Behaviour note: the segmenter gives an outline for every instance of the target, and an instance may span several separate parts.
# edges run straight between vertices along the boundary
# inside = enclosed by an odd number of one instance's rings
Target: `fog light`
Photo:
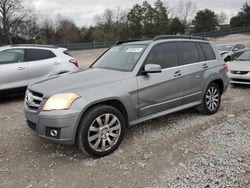
[[[58,131],[54,129],[51,129],[50,131],[50,135],[53,137],[57,137],[58,135]]]
[[[46,130],[46,136],[54,139],[59,139],[60,138],[61,128],[59,128],[47,127]]]

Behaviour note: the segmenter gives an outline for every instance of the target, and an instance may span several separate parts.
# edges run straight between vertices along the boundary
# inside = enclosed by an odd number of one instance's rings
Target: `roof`
[[[172,40],[174,39],[179,40],[181,39],[186,40],[196,40],[205,41],[209,41],[209,39],[205,37],[192,36],[184,35],[160,35],[162,36],[157,36],[150,40],[149,39],[145,40],[140,39],[138,40],[127,40],[119,41],[115,44],[118,45],[129,45],[127,44],[136,45],[148,45],[153,42],[155,41],[164,40],[169,40],[167,39]]]
[[[51,48],[56,49],[61,48],[53,45],[45,45],[31,44],[14,44],[16,45],[11,45],[8,47],[30,47],[45,48]]]
[[[121,44],[123,45],[147,45],[151,43],[153,41],[151,40],[141,40],[137,41],[128,41]]]

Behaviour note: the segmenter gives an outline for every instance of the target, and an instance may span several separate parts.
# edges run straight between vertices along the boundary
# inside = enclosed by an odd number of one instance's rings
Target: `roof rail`
[[[46,45],[32,44],[12,44],[14,45],[10,45],[10,47],[35,47],[48,48],[52,48],[56,49],[60,47],[52,45]]]
[[[193,39],[198,40],[209,41],[209,39],[205,37],[194,36],[182,35],[161,35],[163,36],[158,36],[154,37],[153,41],[161,40],[166,39]]]
[[[134,42],[145,41],[145,39],[133,39],[129,40],[125,40],[117,41],[118,42],[114,45],[119,45],[127,43]]]

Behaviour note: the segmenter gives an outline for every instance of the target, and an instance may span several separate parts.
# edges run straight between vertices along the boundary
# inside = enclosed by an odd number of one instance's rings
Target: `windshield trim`
[[[144,53],[148,46],[148,44],[138,44],[134,43],[136,44],[127,44],[117,45],[113,46],[105,51],[101,56],[97,58],[94,62],[89,68],[99,68],[103,69],[114,70],[124,72],[133,72],[134,69],[138,63]],[[127,70],[114,68],[106,67],[93,67],[98,60],[111,49],[114,47],[118,47],[116,46],[144,46],[144,48],[141,53],[134,65],[131,69]]]

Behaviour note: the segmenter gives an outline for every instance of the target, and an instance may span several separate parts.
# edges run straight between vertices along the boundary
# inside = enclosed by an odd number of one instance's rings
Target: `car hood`
[[[103,85],[121,81],[133,77],[133,73],[131,72],[125,72],[113,70],[94,68],[89,68],[91,69],[82,70],[75,72],[59,76],[50,77],[50,78],[37,82],[29,86],[28,89],[37,92],[42,93],[44,96],[46,98],[54,94],[65,92],[76,92],[80,90],[93,88],[94,87],[103,86]]]
[[[250,71],[250,61],[231,61],[233,62],[229,62],[227,63],[229,70],[240,71]]]

